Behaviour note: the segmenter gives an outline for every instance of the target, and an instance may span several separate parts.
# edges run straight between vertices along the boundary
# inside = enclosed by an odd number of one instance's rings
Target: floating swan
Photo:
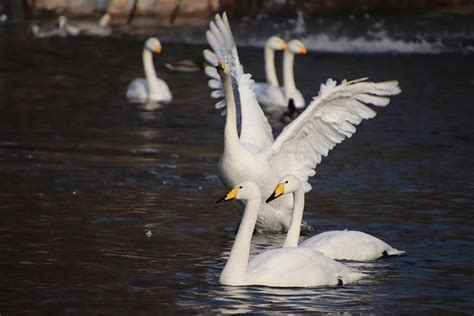
[[[142,78],[134,79],[129,85],[126,94],[127,97],[130,102],[144,103],[148,101],[161,102],[168,102],[172,100],[172,95],[166,82],[156,76],[156,74],[153,62],[153,53],[161,54],[162,47],[160,41],[156,38],[152,37],[146,41],[143,50],[143,62],[145,75],[146,79]]]
[[[272,36],[266,41],[264,49],[265,70],[266,78],[266,82],[261,82],[255,83],[254,88],[255,94],[259,103],[267,107],[286,107],[288,104],[285,97],[283,88],[279,84],[276,72],[274,56],[276,51],[281,50],[285,50],[287,47],[286,43],[280,38],[276,36]]]
[[[377,113],[363,103],[386,107],[390,100],[386,97],[400,93],[397,80],[379,83],[367,82],[362,79],[349,82],[344,81],[338,85],[331,79],[321,85],[319,94],[297,118],[285,127],[276,140],[273,139],[272,130],[253,92],[254,82],[249,74],[244,74],[226,15],[221,17],[216,15],[215,22],[211,22],[211,30],[206,33],[208,41],[214,52],[205,49],[204,55],[210,64],[218,64],[219,72],[213,67],[206,67],[206,73],[211,77],[209,84],[214,90],[210,95],[217,98],[226,97],[218,103],[217,107],[226,107],[227,114],[224,132],[224,149],[219,165],[219,171],[223,181],[230,188],[245,180],[252,180],[258,184],[264,196],[269,196],[281,177],[287,174],[295,174],[302,182],[305,193],[312,188],[307,179],[315,174],[315,168],[334,146],[355,133],[355,128],[362,120],[374,117]],[[256,230],[274,232],[288,229],[293,206],[293,197],[288,194],[279,199],[261,205]],[[312,228],[304,223],[305,231]]]
[[[288,44],[286,49],[283,54],[283,70],[284,86],[285,102],[285,106],[288,106],[289,100],[293,100],[296,109],[300,109],[304,108],[305,104],[304,98],[302,94],[296,87],[293,70],[295,54],[307,54],[307,50],[303,43],[296,39],[292,39]]]
[[[392,247],[383,241],[373,236],[363,232],[343,230],[345,231],[327,231],[307,239],[298,246],[313,249],[321,252],[332,259],[341,260],[354,260],[363,261],[374,260],[382,257],[398,255],[402,255],[406,251],[400,251]],[[300,230],[304,209],[304,204],[305,194],[300,179],[293,175],[288,175],[283,177],[273,193],[267,200],[268,202],[286,194],[293,194],[294,202],[293,215],[283,247],[297,247],[300,234]]]
[[[277,287],[311,287],[327,285],[338,285],[349,284],[361,279],[364,275],[351,269],[313,249],[298,247],[273,249],[260,253],[249,260],[251,241],[257,219],[262,198],[259,186],[251,181],[245,181],[235,187],[224,197],[216,202],[227,201],[234,199],[246,200],[246,207],[228,259],[219,279],[220,284],[234,286],[259,285]]]
[[[110,13],[106,13],[101,16],[101,17],[98,22],[91,23],[89,22],[82,22],[77,24],[81,34],[91,36],[107,36],[111,35],[112,31],[112,29],[110,25],[111,17]]]
[[[59,16],[56,23],[54,25],[50,25],[40,26],[36,24],[32,25],[31,28],[33,35],[38,38],[61,37],[74,36],[79,35],[80,31],[75,25],[71,24],[65,16]]]

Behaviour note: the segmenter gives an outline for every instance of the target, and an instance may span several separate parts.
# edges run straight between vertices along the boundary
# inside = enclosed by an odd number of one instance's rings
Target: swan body
[[[362,79],[350,82],[344,81],[338,85],[331,79],[321,85],[319,94],[298,117],[285,127],[278,137],[274,140],[271,128],[257,100],[253,89],[254,83],[250,74],[244,73],[226,15],[223,14],[210,23],[210,29],[206,34],[212,50],[204,50],[204,56],[210,65],[220,65],[216,67],[207,66],[205,70],[210,78],[209,85],[213,90],[211,96],[215,98],[225,98],[216,104],[217,108],[226,108],[227,115],[224,131],[224,149],[219,165],[219,172],[225,185],[232,187],[245,180],[253,180],[260,188],[262,195],[269,196],[281,177],[287,174],[294,174],[300,178],[306,192],[312,188],[307,179],[315,174],[315,168],[334,146],[355,133],[355,128],[362,120],[374,117],[377,113],[364,104],[372,104],[378,106],[386,106],[389,102],[388,96],[400,93],[398,82],[392,81],[376,83],[366,82]],[[285,231],[289,227],[293,205],[293,197],[287,194],[279,199],[261,204],[256,230],[270,232]],[[303,222],[305,231],[312,228]]]
[[[34,37],[38,38],[61,37],[74,36],[79,35],[80,31],[75,25],[71,24],[65,16],[59,16],[56,23],[54,25],[50,25],[40,26],[36,24],[32,25],[31,28]]]
[[[363,232],[343,230],[344,231],[327,231],[307,239],[300,244],[298,247],[316,250],[333,259],[340,260],[348,260],[367,261],[376,259],[387,256],[401,255],[406,252],[395,249],[383,241],[373,236]],[[301,182],[295,175],[287,175],[281,179],[275,190],[267,201],[272,200],[280,196],[293,193],[294,199],[293,217],[283,247],[297,247],[300,234],[300,226],[304,209],[304,192],[302,188]]]
[[[261,202],[261,194],[259,186],[251,181],[244,181],[231,190],[226,196],[217,202],[235,199],[242,199],[247,201],[243,217],[228,259],[219,279],[220,284],[234,286],[259,285],[277,287],[311,287],[327,285],[339,285],[352,283],[365,276],[325,256],[321,253],[310,248],[284,248],[274,249],[262,252],[250,259],[250,245],[253,232],[257,219]]]
[[[264,48],[265,71],[266,77],[266,82],[259,82],[254,84],[254,91],[258,102],[267,107],[286,107],[286,101],[283,88],[279,85],[278,78],[276,73],[274,56],[276,51],[285,50],[287,47],[286,43],[280,38],[276,36],[271,36],[266,42]]]
[[[129,85],[127,89],[126,96],[130,102],[143,103],[150,101],[159,102],[168,102],[172,100],[172,94],[166,82],[156,76],[156,73],[153,62],[153,53],[161,54],[162,46],[158,39],[154,38],[149,38],[145,43],[143,51],[143,63],[146,78],[138,78],[133,80]]]
[[[101,16],[101,17],[97,23],[83,22],[77,25],[80,30],[81,34],[91,36],[108,36],[112,34],[112,29],[110,25],[111,18],[111,14],[106,13]]]

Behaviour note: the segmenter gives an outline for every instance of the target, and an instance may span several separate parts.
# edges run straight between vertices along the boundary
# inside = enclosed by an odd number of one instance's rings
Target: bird
[[[305,106],[305,102],[304,98],[302,94],[296,87],[294,76],[294,70],[293,72],[295,54],[307,55],[307,50],[303,43],[300,40],[294,39],[287,43],[288,44],[283,54],[283,71],[284,85],[285,103],[285,107],[292,100],[296,109],[303,109]]]
[[[155,102],[168,102],[172,100],[172,94],[166,82],[156,76],[156,72],[154,67],[152,54],[155,53],[160,54],[162,50],[162,46],[159,40],[155,37],[151,37],[146,40],[143,50],[143,63],[145,75],[146,78],[137,78],[132,81],[127,88],[126,95],[129,101],[135,103],[145,103],[150,101]]]
[[[110,13],[104,13],[100,18],[98,22],[94,22],[92,23],[89,21],[78,23],[76,24],[80,31],[80,35],[97,36],[108,36],[112,34],[112,29],[110,25],[111,17]]]
[[[279,85],[278,79],[275,67],[275,51],[285,50],[287,47],[286,43],[280,38],[276,36],[271,36],[266,42],[264,48],[264,56],[265,66],[266,82],[257,82],[254,86],[254,91],[258,102],[262,105],[268,108],[277,107],[285,107],[287,104],[283,87]]]
[[[60,15],[54,25],[48,25],[40,26],[34,23],[31,27],[32,32],[34,37],[39,38],[60,37],[75,36],[79,35],[80,31],[76,26],[70,23],[66,16]]]
[[[392,247],[380,239],[366,233],[360,231],[346,230],[336,230],[334,231],[327,231],[304,240],[298,247],[314,249],[335,260],[345,260],[368,261],[390,256],[402,255],[406,251],[401,251]],[[283,247],[297,247],[299,239],[301,223],[304,211],[305,195],[300,179],[295,176],[290,174],[282,178],[272,194],[265,202],[269,202],[277,198],[286,194],[292,194],[294,198],[294,203],[291,221]]]
[[[384,107],[390,102],[388,96],[400,93],[397,81],[378,82],[367,82],[365,78],[352,81],[343,81],[339,84],[330,78],[320,86],[319,93],[299,116],[285,127],[275,140],[269,123],[256,99],[253,89],[254,82],[250,74],[245,73],[241,64],[225,12],[222,16],[217,15],[211,25],[211,29],[205,34],[213,51],[204,50],[205,59],[217,67],[207,66],[205,71],[210,78],[209,86],[215,90],[210,93],[212,97],[225,99],[219,101],[217,107],[225,108],[227,114],[224,131],[224,147],[222,156],[219,162],[219,173],[225,185],[230,188],[245,180],[252,180],[258,184],[263,195],[269,196],[280,179],[287,174],[295,174],[303,183],[303,188],[306,192],[312,189],[307,179],[315,174],[315,168],[334,146],[355,133],[355,128],[362,120],[374,117],[377,113],[370,108],[365,103]],[[289,194],[278,199],[261,205],[257,225],[257,232],[280,232],[288,229],[293,205],[293,197]],[[311,226],[303,222],[303,231],[312,231]]]
[[[329,285],[333,286],[353,283],[361,279],[364,275],[324,255],[320,252],[310,248],[294,247],[279,248],[264,251],[249,259],[250,253],[251,240],[257,219],[262,198],[259,186],[254,181],[244,181],[236,186],[222,198],[217,201],[218,203],[235,199],[246,200],[246,207],[227,261],[219,277],[220,284],[232,286],[238,286],[257,285],[275,287],[312,287]]]

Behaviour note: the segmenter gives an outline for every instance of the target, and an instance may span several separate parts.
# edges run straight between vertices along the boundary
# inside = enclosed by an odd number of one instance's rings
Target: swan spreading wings
[[[309,177],[315,175],[315,168],[334,146],[355,133],[355,126],[365,119],[373,118],[377,113],[364,104],[386,107],[391,99],[386,97],[400,93],[397,81],[378,82],[367,82],[365,78],[352,81],[343,81],[339,85],[332,79],[321,85],[319,93],[299,116],[284,128],[278,137],[274,140],[271,128],[254,94],[254,82],[249,74],[245,73],[243,67],[240,63],[236,45],[225,13],[221,16],[217,14],[206,34],[208,42],[212,50],[204,50],[204,56],[209,63],[218,67],[207,66],[206,72],[210,78],[209,85],[213,90],[210,95],[215,98],[225,98],[216,104],[217,108],[225,108],[227,114],[224,135],[224,150],[219,165],[220,174],[225,184],[230,187],[247,180],[255,181],[259,186],[263,196],[269,196],[280,178],[290,173],[298,177],[302,183],[305,192],[310,191]],[[257,231],[278,231],[287,230],[290,222],[293,205],[293,196],[287,195],[268,203],[262,202],[257,223]],[[303,229],[310,228],[303,223]]]

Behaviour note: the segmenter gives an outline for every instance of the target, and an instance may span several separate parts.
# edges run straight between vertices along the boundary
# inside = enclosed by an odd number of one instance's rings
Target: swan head
[[[245,201],[260,199],[261,197],[260,193],[260,189],[256,183],[252,181],[244,181],[236,186],[223,197],[216,201],[216,203],[233,200],[235,199],[240,200],[247,200]]]
[[[304,55],[307,54],[307,50],[305,46],[300,40],[294,39],[288,43],[288,50],[293,53],[296,54],[300,54]]]
[[[111,20],[111,18],[110,14],[106,13],[103,15],[102,16],[99,21],[99,25],[100,27],[104,27],[108,26]]]
[[[145,48],[152,52],[159,54],[160,54],[162,50],[162,46],[160,41],[156,38],[154,37],[152,37],[148,39],[147,40],[145,43]]]
[[[230,69],[228,61],[224,60],[219,60],[215,68],[220,76],[221,76],[224,74],[228,74],[230,73]]]
[[[299,179],[295,176],[293,175],[288,175],[284,177],[283,177],[277,185],[274,191],[271,195],[266,201],[268,203],[273,200],[285,194],[287,194],[295,192],[301,189],[301,183]]]
[[[287,48],[287,46],[285,42],[280,38],[276,36],[271,36],[266,42],[266,46],[272,49],[273,50],[283,50]]]
[[[63,16],[62,14],[61,16],[59,16],[57,21],[58,27],[58,28],[63,29],[66,25],[68,21],[67,17]]]

